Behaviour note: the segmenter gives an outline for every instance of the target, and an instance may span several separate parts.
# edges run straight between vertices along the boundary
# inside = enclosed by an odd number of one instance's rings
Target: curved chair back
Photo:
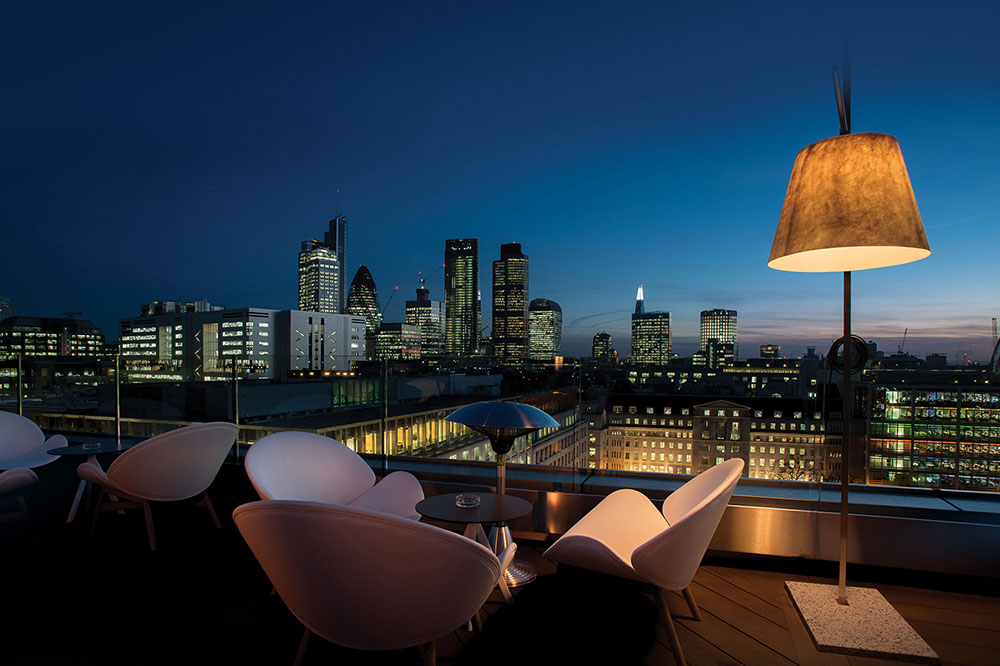
[[[183,427],[148,439],[123,452],[107,470],[108,481],[123,491],[141,499],[161,501],[172,501],[190,498],[204,491],[211,485],[237,437],[238,427],[232,423],[216,422]]]
[[[4,461],[17,458],[26,454],[41,446],[45,440],[45,436],[41,430],[34,422],[27,418],[11,412],[0,411],[0,469],[4,469]]]
[[[305,627],[332,642],[355,649],[376,650],[400,649],[429,642],[464,624],[480,608],[498,581],[501,566],[495,555],[475,541],[436,527],[394,516],[345,506],[293,501],[258,501],[238,507],[233,514],[235,523],[283,601]]]
[[[669,525],[664,531],[635,549],[631,558],[632,565],[642,577],[664,589],[675,590],[686,588],[693,578],[713,536],[737,484],[744,466],[743,459],[731,459],[709,469],[689,481],[664,500],[663,514]]]
[[[265,436],[249,447],[245,460],[247,474],[262,499],[284,499],[321,502],[331,504],[348,504],[375,485],[375,474],[362,458],[341,442],[315,433],[288,431]]]

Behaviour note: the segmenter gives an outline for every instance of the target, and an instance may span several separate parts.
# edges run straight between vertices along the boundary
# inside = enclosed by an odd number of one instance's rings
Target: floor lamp
[[[930,256],[930,250],[898,141],[890,135],[875,133],[850,134],[849,90],[842,88],[836,68],[834,82],[841,129],[840,135],[813,143],[800,151],[795,160],[768,263],[772,269],[800,272],[844,272],[843,336],[832,349],[843,346],[842,374],[843,378],[839,576],[838,587],[788,582],[787,587],[819,650],[878,656],[894,655],[933,662],[938,657],[876,590],[846,587],[848,520],[848,497],[851,439],[851,374],[858,369],[858,341],[851,334],[851,272],[908,263]],[[889,629],[890,613],[903,625],[897,629]]]
[[[462,424],[490,439],[491,446],[497,457],[497,495],[504,495],[506,490],[505,469],[505,457],[512,447],[516,438],[542,428],[556,427],[560,424],[544,411],[522,403],[493,401],[476,403],[460,408],[448,416],[446,420]],[[505,573],[508,586],[518,586],[532,581],[537,576],[534,569],[529,563],[516,559]],[[506,523],[494,525],[489,534],[489,541],[495,553],[500,554],[511,541],[510,529]]]

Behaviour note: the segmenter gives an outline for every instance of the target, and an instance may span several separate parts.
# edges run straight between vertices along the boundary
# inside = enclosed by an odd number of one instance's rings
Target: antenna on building
[[[336,218],[339,219],[340,215],[340,190],[339,186],[336,190]]]

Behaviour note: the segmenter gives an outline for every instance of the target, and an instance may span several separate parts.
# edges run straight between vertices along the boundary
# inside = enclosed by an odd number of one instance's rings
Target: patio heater
[[[505,473],[505,457],[512,447],[516,438],[543,428],[559,426],[558,422],[545,412],[532,406],[514,402],[487,401],[475,403],[461,408],[447,416],[446,420],[461,424],[487,437],[497,458],[497,494],[503,496],[506,490]],[[527,562],[515,559],[506,572],[507,585],[516,586],[530,582],[536,575],[534,568]],[[498,523],[491,528],[488,539],[495,553],[501,553],[512,540],[509,526],[505,523]]]
[[[842,86],[836,66],[833,75],[841,134],[806,146],[796,156],[768,263],[772,269],[800,272],[843,272],[843,335],[830,350],[831,361],[837,361],[839,348],[843,346],[843,360],[839,362],[843,380],[840,510],[839,577],[838,587],[786,582],[796,606],[821,650],[880,656],[891,654],[933,659],[937,657],[876,590],[846,587],[851,426],[851,374],[863,369],[867,351],[862,340],[851,334],[851,271],[905,264],[930,256],[930,250],[898,141],[893,136],[877,133],[851,134],[849,70]],[[898,619],[900,641],[886,640],[893,615]],[[916,655],[904,651],[913,646]]]

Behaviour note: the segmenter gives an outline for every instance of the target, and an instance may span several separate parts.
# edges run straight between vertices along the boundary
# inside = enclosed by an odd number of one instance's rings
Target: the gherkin
[[[375,282],[369,270],[365,265],[361,265],[355,274],[349,289],[347,307],[347,314],[365,317],[367,331],[374,331],[378,329],[381,319]]]

